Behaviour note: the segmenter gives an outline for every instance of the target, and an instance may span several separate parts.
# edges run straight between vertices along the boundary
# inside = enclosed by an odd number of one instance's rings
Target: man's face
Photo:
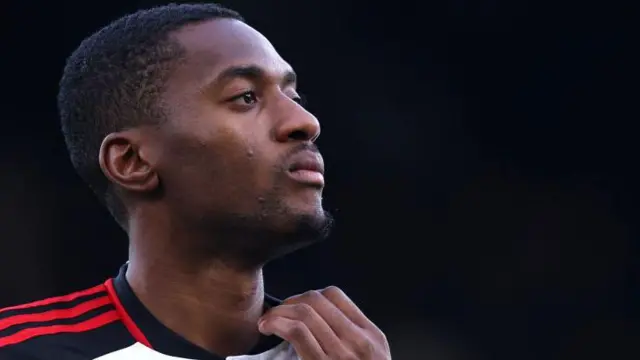
[[[286,237],[289,245],[278,245],[292,248],[325,236],[331,220],[322,207],[323,174],[324,168],[322,158],[313,143],[321,132],[318,120],[300,105],[293,71],[264,36],[242,22],[228,19],[219,19],[188,26],[173,34],[187,52],[184,60],[172,74],[168,82],[163,104],[170,120],[158,131],[162,148],[158,171],[165,198],[175,215],[196,226],[211,227],[213,237],[232,235],[234,243],[218,244],[213,240],[212,247],[229,247],[228,251],[269,251]],[[250,237],[255,239],[241,241],[239,237]]]

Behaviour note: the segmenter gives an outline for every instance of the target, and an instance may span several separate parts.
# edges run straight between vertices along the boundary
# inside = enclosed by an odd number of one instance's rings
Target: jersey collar
[[[117,277],[107,282],[107,286],[115,296],[116,307],[121,316],[123,322],[133,337],[139,342],[157,351],[170,356],[192,359],[211,360],[224,360],[224,358],[213,354],[202,348],[188,341],[165,326],[150,313],[137,297],[126,279],[127,263],[121,267]],[[282,340],[274,336],[261,338],[259,345],[247,355],[262,353],[280,344]],[[268,295],[265,295],[265,304],[267,308],[278,305],[280,301]]]

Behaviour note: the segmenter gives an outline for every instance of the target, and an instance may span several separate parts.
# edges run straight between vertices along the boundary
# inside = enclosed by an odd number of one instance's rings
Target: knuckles
[[[320,291],[316,290],[310,290],[300,295],[299,300],[309,304],[318,304],[324,297]]]
[[[362,358],[352,352],[347,352],[337,355],[337,360],[361,360]]]
[[[376,347],[372,341],[366,336],[362,336],[353,340],[353,349],[356,354],[361,358],[369,359],[372,355],[376,353]]]
[[[297,319],[298,319],[303,322],[312,320],[315,316],[315,311],[312,307],[312,306],[306,303],[298,303],[294,305],[292,305],[292,309]]]
[[[344,292],[339,288],[335,286],[330,286],[326,288],[321,290],[311,290],[290,298],[289,300],[284,303],[297,302],[307,303],[313,306],[320,304],[325,300],[344,298],[346,296]]]
[[[343,297],[344,293],[341,289],[336,286],[330,286],[320,291],[323,295],[327,297]]]
[[[287,336],[297,341],[303,340],[306,336],[307,330],[306,325],[301,321],[295,320],[294,319],[286,329],[285,332],[285,336]]]

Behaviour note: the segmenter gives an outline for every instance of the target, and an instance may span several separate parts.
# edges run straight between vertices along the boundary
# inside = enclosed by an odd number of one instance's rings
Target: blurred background
[[[319,143],[327,164],[326,204],[338,220],[331,240],[272,263],[266,271],[268,291],[280,297],[331,284],[340,285],[389,336],[395,359],[640,359],[640,309],[637,153],[637,83],[631,78],[639,63],[631,60],[633,14],[630,3],[503,0],[394,1],[376,4],[364,1],[237,0],[220,2],[241,12],[252,25],[267,36],[301,76],[300,87],[324,127]],[[6,1],[1,11],[2,131],[0,145],[0,307],[83,289],[116,274],[127,255],[127,238],[72,170],[60,133],[55,98],[65,59],[85,36],[125,13],[163,1],[27,1]]]

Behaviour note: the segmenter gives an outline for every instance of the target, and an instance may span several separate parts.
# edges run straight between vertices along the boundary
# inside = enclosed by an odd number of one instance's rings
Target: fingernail
[[[260,320],[258,323],[258,329],[260,332],[264,332],[264,326],[265,320]]]

